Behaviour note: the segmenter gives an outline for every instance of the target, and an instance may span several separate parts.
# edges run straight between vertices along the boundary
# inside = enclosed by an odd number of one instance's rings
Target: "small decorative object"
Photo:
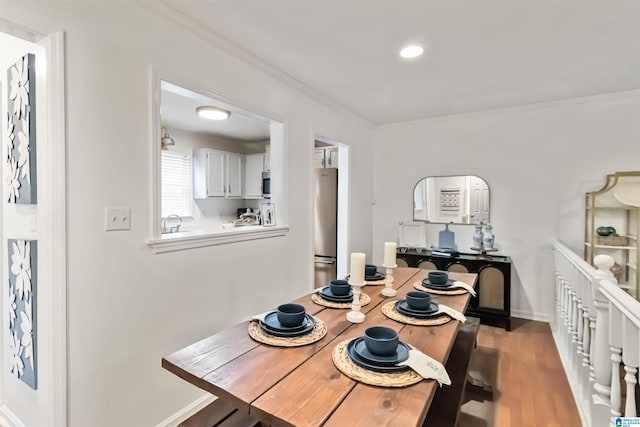
[[[616,229],[614,227],[610,226],[601,226],[596,229],[597,234],[600,236],[608,236],[613,235],[616,233]]]
[[[493,227],[488,224],[484,226],[483,241],[482,248],[485,249],[493,249],[494,243],[495,238],[493,232]]]
[[[362,253],[351,253],[351,267],[349,281],[353,289],[353,293],[354,295],[351,310],[346,316],[347,320],[353,323],[362,323],[365,319],[365,314],[361,312],[361,288],[365,285],[364,274],[364,270],[366,254]]]
[[[261,202],[261,212],[262,222],[263,226],[275,226],[276,224],[275,203],[268,201],[266,202]]]
[[[484,227],[480,224],[477,224],[474,226],[475,230],[473,237],[473,248],[478,248],[478,249],[483,247],[483,233],[482,228]]]
[[[5,181],[8,203],[29,204],[37,204],[36,159],[36,99],[35,58],[34,54],[27,54],[8,69],[7,76],[8,87],[7,122],[7,152],[5,160]]]
[[[445,224],[445,229],[439,232],[439,249],[455,249],[455,233],[449,230],[449,224]]]
[[[610,269],[610,270],[613,274],[617,282],[621,282],[623,278],[624,274],[624,269],[618,263],[614,263],[614,264]]]
[[[385,242],[384,251],[384,266],[386,270],[385,281],[385,287],[382,291],[382,295],[388,297],[392,297],[396,295],[397,291],[393,287],[394,280],[393,275],[394,270],[397,266],[396,256],[396,252],[397,246],[395,242]]]
[[[37,295],[37,240],[20,240],[8,239],[8,267],[9,289],[8,309],[9,331],[9,371],[33,389],[37,389],[37,335],[36,331]]]

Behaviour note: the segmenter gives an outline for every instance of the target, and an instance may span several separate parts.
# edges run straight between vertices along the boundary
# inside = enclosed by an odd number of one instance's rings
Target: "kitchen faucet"
[[[175,214],[171,214],[164,218],[162,218],[161,233],[164,234],[170,233],[174,233],[178,232],[181,226],[182,220],[182,219],[179,215]],[[169,218],[176,218],[178,219],[180,223],[174,226],[167,228],[166,223]]]

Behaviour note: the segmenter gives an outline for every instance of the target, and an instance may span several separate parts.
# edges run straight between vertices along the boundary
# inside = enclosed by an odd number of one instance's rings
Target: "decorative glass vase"
[[[493,249],[494,245],[495,238],[492,229],[494,228],[490,225],[485,225],[484,228],[483,240],[481,241],[483,242],[482,247],[484,249]]]
[[[475,225],[475,231],[473,237],[473,248],[478,248],[478,249],[483,247],[483,236],[482,225]]]

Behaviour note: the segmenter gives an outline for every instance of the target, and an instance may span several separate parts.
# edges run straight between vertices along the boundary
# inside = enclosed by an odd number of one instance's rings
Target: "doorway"
[[[317,137],[314,141],[314,281],[314,288],[319,288],[327,285],[329,281],[346,275],[346,213],[347,199],[346,192],[348,176],[347,172],[348,162],[348,146],[326,138]]]

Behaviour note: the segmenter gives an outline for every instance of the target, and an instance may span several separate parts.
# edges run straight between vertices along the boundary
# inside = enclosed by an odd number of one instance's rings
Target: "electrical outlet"
[[[124,230],[129,230],[131,227],[131,222],[130,218],[131,214],[131,208],[115,207],[106,207],[105,210],[105,231]]]

